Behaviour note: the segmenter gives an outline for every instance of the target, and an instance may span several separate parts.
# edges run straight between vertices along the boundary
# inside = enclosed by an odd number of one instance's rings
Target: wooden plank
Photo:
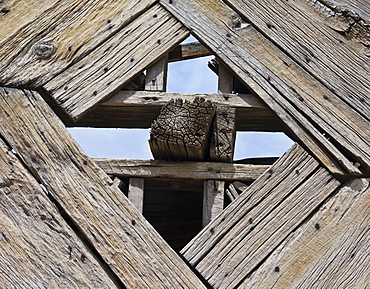
[[[84,154],[59,120],[38,93],[25,90],[9,89],[0,88],[0,130],[2,135],[23,160],[29,170],[33,172],[59,204],[74,224],[78,225],[84,236],[125,285],[130,288],[205,288],[202,283],[189,268],[158,234],[113,183],[111,179]]]
[[[198,42],[190,42],[192,43],[188,43],[179,45],[175,48],[169,53],[169,62],[179,61],[196,58],[205,56],[209,56],[213,53],[210,51],[200,43]]]
[[[210,49],[217,51],[216,55],[237,75],[262,98],[289,127],[302,144],[306,147],[334,174],[343,174],[342,169],[351,174],[361,174],[360,170],[353,166],[341,150],[349,151],[351,160],[358,160],[366,169],[368,165],[369,146],[366,141],[369,130],[364,119],[358,114],[353,111],[335,95],[303,70],[293,61],[261,35],[250,25],[243,29],[233,29],[233,10],[220,2],[213,3],[216,13],[208,13],[209,1],[202,1],[195,0],[184,2],[177,2],[171,5],[164,1],[160,3],[165,7],[200,37]],[[182,12],[190,9],[197,12],[195,17],[188,17]],[[326,132],[331,138],[335,139],[335,145],[322,135],[322,131]],[[361,136],[357,135],[359,131],[363,132]],[[357,140],[352,143],[352,137]]]
[[[144,179],[142,178],[130,178],[129,181],[128,194],[128,198],[130,201],[136,208],[140,213],[143,213],[144,195]]]
[[[216,111],[213,123],[213,128],[211,133],[210,152],[210,161],[232,162],[233,160],[236,137],[235,110],[236,109],[224,107],[216,107]]]
[[[214,219],[222,212],[224,204],[224,192],[225,182],[217,180],[208,180],[204,182],[203,197],[203,207],[202,226],[204,227],[210,223]]]
[[[370,209],[369,204],[370,192],[369,179],[354,179],[345,184],[336,195],[329,199],[307,222],[303,224],[284,241],[267,260],[263,262],[254,273],[241,284],[238,288],[330,288],[366,288],[369,282],[368,275],[370,268],[370,257],[368,253],[370,249],[369,234]],[[279,273],[273,268],[279,267]]]
[[[79,119],[80,117],[94,106],[117,91],[130,80],[151,64],[163,57],[170,49],[187,37],[188,33],[184,26],[175,19],[166,11],[157,4],[126,26],[111,38],[103,43],[86,57],[56,76],[47,83],[44,86],[62,108],[75,120]]]
[[[94,158],[93,160],[105,173],[121,177],[159,178],[174,178],[193,179],[204,180],[208,179],[223,180],[238,180],[247,182],[256,180],[260,175],[270,167],[270,165],[231,164],[227,163],[207,162],[192,162],[188,161],[182,162],[170,162],[155,160],[109,159]]]
[[[94,288],[122,288],[122,284],[116,283],[108,274],[104,267],[91,252],[64,220],[55,206],[49,199],[37,181],[27,170],[9,147],[0,140],[0,256],[1,263],[0,270],[0,283],[2,288]]]
[[[298,146],[295,146],[286,154],[232,203],[194,239],[180,252],[202,275],[214,288],[234,288],[263,260],[273,251],[276,246],[312,213],[340,184],[325,170],[319,167],[317,162]],[[213,228],[213,233],[209,233],[209,228]]]
[[[350,106],[369,120],[370,116],[370,99],[368,93],[370,89],[370,81],[367,76],[370,71],[369,61],[364,52],[365,46],[356,47],[350,43],[350,39],[355,37],[348,32],[348,39],[327,25],[324,17],[317,17],[317,12],[310,7],[315,1],[288,1],[282,2],[277,5],[270,5],[269,1],[253,1],[247,5],[241,0],[227,0],[228,4],[235,8],[238,14],[249,20],[270,39],[285,51],[307,71],[323,83]],[[369,37],[369,28],[364,24],[359,36]],[[362,6],[361,10],[365,10],[369,5]],[[336,14],[335,10],[329,14]],[[349,16],[349,21],[354,20]]]
[[[145,85],[145,90],[154,91],[162,91],[162,92],[166,91],[167,80],[168,60],[168,55],[167,55],[161,59],[154,64],[149,67],[146,72]]]
[[[226,66],[221,63],[219,63],[218,76],[218,92],[222,94],[222,93],[226,93],[228,94],[233,92],[233,76]]]
[[[113,3],[109,0],[96,1],[82,0],[77,2],[55,1],[33,1],[29,2],[13,1],[15,6],[6,16],[8,23],[4,26],[13,26],[11,35],[1,44],[2,49],[0,57],[1,70],[0,77],[8,86],[29,85],[36,87],[40,86],[89,54],[155,3],[155,0],[143,0],[139,2],[134,0],[128,0],[121,3]],[[45,54],[37,48],[43,44]],[[25,19],[23,23],[14,21],[18,19]],[[14,22],[19,24],[14,26]]]

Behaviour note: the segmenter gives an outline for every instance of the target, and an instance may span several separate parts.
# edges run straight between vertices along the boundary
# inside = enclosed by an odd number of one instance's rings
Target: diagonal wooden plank
[[[343,152],[348,152],[353,163],[359,161],[367,170],[369,166],[369,128],[366,121],[360,115],[353,111],[334,94],[299,67],[296,62],[291,59],[260,34],[256,29],[249,25],[244,28],[239,28],[235,23],[235,12],[220,1],[202,1],[194,0],[185,2],[176,2],[169,4],[165,1],[160,2],[190,29],[226,64],[265,101],[268,106],[286,123],[301,142],[306,147],[333,173],[340,173],[339,163],[349,174],[362,174],[359,170],[353,166]],[[212,4],[218,13],[217,17],[207,13],[207,7]],[[184,11],[192,11],[197,17],[188,17]],[[328,140],[328,135],[334,140]],[[326,137],[322,134],[326,132]]]
[[[157,1],[151,0],[132,0],[118,1],[106,0],[96,1],[92,0],[70,1],[40,1],[35,5],[29,1],[13,1],[9,8],[10,12],[5,15],[5,31],[9,33],[1,44],[0,62],[1,66],[0,77],[7,86],[28,85],[38,87],[88,54],[114,35]],[[43,52],[38,49],[41,44],[46,44]],[[21,20],[15,23],[17,19]]]
[[[62,218],[59,212],[47,197],[38,183],[6,145],[0,139],[0,258],[1,262],[0,271],[0,283],[2,288],[64,288],[122,288],[122,284],[115,284],[109,275]]]
[[[362,288],[366,288],[369,283],[368,273],[370,269],[370,257],[369,253],[370,248],[369,237],[370,205],[369,207],[370,194],[369,179],[354,179],[343,185],[338,193],[321,206],[317,213],[312,216],[309,221],[301,226],[284,241],[266,261],[249,277],[237,288]],[[279,267],[279,272],[276,272],[275,267]]]
[[[347,29],[340,34],[327,24],[327,20],[336,14],[340,14],[341,10],[331,10],[327,7],[328,12],[322,16],[314,10],[316,5],[320,5],[320,1],[284,1],[272,6],[269,0],[260,1],[227,0],[226,3],[235,8],[237,12],[263,32],[273,42],[285,51],[306,70],[323,83],[351,107],[370,120],[370,100],[369,96],[370,84],[369,75],[370,67],[365,45],[369,45],[370,32],[368,27],[369,22],[365,22],[358,16],[346,17],[345,21],[350,24]],[[364,45],[350,43],[357,37],[364,38]],[[364,5],[361,10],[366,11],[366,5]],[[351,33],[350,29],[359,31]]]
[[[79,230],[84,234],[86,238],[125,285],[130,288],[204,288],[203,284],[189,268],[159,235],[113,183],[111,179],[86,156],[68,133],[63,125],[37,92],[0,88],[0,130],[2,135],[23,160],[27,166],[52,195]]]
[[[299,147],[296,145],[288,152],[263,175],[246,190],[180,252],[202,275],[214,288],[234,288],[249,274],[300,224],[340,185],[327,171],[319,166],[317,162]]]

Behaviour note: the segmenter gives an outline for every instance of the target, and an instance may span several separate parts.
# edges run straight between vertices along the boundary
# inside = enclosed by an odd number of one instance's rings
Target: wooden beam
[[[210,161],[232,162],[233,160],[236,137],[235,108],[220,107],[217,106],[211,134],[210,153]]]
[[[316,161],[298,145],[295,145],[286,153],[267,171],[210,223],[180,252],[214,288],[234,288],[255,270],[267,256],[273,254],[275,248],[282,242],[320,206],[341,184]]]
[[[223,63],[219,63],[218,72],[218,92],[222,94],[222,93],[231,94],[233,91],[234,90],[233,85],[233,75],[229,70]]]
[[[169,246],[129,201],[108,176],[85,155],[79,146],[72,138],[58,118],[38,93],[32,91],[0,88],[0,129],[1,135],[20,157],[29,170],[45,187],[67,217],[80,231],[86,241],[101,257],[127,288],[160,288],[164,286],[170,288],[206,288],[203,284],[191,270]]]
[[[197,97],[193,102],[183,101],[179,99],[172,100],[162,107],[161,111],[158,117],[153,123],[151,127],[149,143],[151,151],[156,159],[169,160],[207,160],[209,157],[209,137],[215,110],[215,108],[210,101],[206,101],[202,98]]]
[[[204,182],[203,199],[203,210],[202,223],[202,227],[204,227],[210,223],[213,219],[222,212],[224,204],[224,192],[225,182],[217,180],[208,180]]]
[[[282,123],[274,113],[259,99],[251,94],[240,94],[236,95],[230,94],[189,94],[160,92],[138,91],[120,91],[92,111],[78,122],[73,122],[60,111],[58,114],[67,126],[92,127],[110,127],[141,128],[150,128],[151,124],[159,115],[161,107],[172,99],[180,99],[191,102],[198,96],[210,101],[217,106],[231,107],[236,108],[236,130],[241,131],[285,131],[286,129]],[[58,112],[58,107],[52,100],[48,101],[55,111]]]
[[[206,56],[212,55],[212,52],[198,42],[194,42],[190,43],[182,44],[178,46],[169,53],[169,62],[179,61],[196,58]]]
[[[144,192],[144,179],[142,178],[130,178],[129,181],[128,194],[128,198],[130,201],[136,208],[140,213],[143,213]]]
[[[149,67],[146,72],[145,85],[145,90],[150,91],[162,91],[162,92],[166,91],[167,80],[168,60],[168,55],[166,55],[166,56],[162,58],[154,64]]]
[[[208,179],[221,180],[239,180],[243,182],[250,182],[255,180],[265,171],[271,166],[269,165],[241,164],[234,164],[215,162],[193,162],[189,161],[181,162],[171,162],[155,160],[142,160],[120,159],[108,159],[94,158],[93,160],[106,174],[113,175],[120,177],[157,178],[170,178],[191,179],[204,180]]]

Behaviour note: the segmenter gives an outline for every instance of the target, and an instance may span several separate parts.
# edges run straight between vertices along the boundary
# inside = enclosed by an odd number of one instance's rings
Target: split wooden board
[[[25,90],[9,89],[0,88],[0,128],[1,134],[20,157],[34,176],[46,188],[68,217],[123,283],[130,288],[204,288],[203,284],[190,269],[159,235],[113,183],[111,179],[86,156],[68,133],[63,125],[53,112],[47,105],[38,93]]]

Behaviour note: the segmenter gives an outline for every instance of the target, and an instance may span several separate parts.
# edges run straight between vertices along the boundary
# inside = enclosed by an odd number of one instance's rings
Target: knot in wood
[[[56,49],[56,47],[51,43],[46,42],[42,43],[39,43],[34,49],[35,54],[41,59],[48,59],[55,53]]]

